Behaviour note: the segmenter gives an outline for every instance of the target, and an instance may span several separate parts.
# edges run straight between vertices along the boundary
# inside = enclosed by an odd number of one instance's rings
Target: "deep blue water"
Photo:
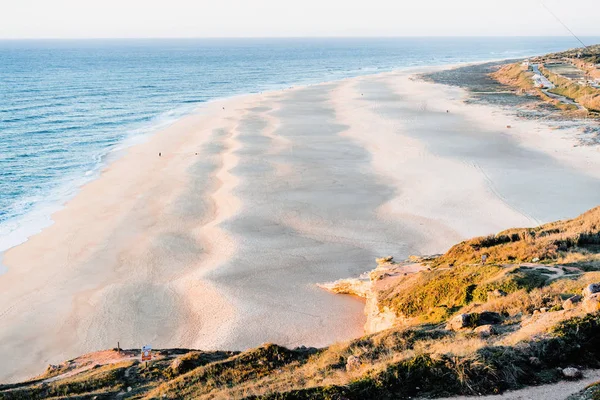
[[[107,155],[189,112],[202,102],[243,93],[251,93],[301,84],[313,83],[419,65],[434,65],[534,55],[576,47],[578,43],[570,37],[554,38],[400,38],[378,39],[221,39],[46,41],[0,41],[0,251],[26,239],[28,235],[50,223],[49,214],[75,193],[79,186],[96,176]],[[587,38],[587,43],[600,42],[600,38]]]

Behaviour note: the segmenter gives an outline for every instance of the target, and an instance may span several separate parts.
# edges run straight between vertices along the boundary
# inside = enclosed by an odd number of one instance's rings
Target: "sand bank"
[[[594,149],[573,147],[566,132],[561,136],[540,125],[522,122],[488,107],[464,104],[464,91],[412,80],[408,72],[397,72],[214,102],[129,150],[52,217],[55,223],[25,243],[6,252],[3,264],[9,269],[0,279],[0,382],[20,379],[42,371],[45,366],[88,352],[116,346],[135,347],[150,343],[157,348],[242,349],[269,341],[288,346],[320,346],[361,335],[364,322],[363,304],[359,299],[331,294],[317,288],[316,283],[354,276],[371,268],[375,257],[390,254],[400,259],[409,255],[442,252],[456,242],[467,237],[574,216],[600,203],[599,153]],[[507,119],[514,128],[506,130]]]

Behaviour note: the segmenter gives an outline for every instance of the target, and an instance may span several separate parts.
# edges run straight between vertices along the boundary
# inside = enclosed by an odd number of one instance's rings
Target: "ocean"
[[[18,244],[51,223],[50,215],[75,194],[81,185],[97,177],[102,166],[121,150],[189,113],[203,103],[220,98],[333,80],[409,67],[523,57],[578,47],[578,42],[571,37],[501,38],[247,39],[96,40],[0,41],[0,252]],[[589,43],[599,43],[600,38],[584,38]]]

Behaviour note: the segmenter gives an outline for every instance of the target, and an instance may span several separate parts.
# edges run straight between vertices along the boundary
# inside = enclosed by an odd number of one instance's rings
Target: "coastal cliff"
[[[333,282],[317,285],[333,293],[357,296],[365,299],[365,310],[366,322],[364,328],[366,334],[376,333],[393,327],[397,325],[402,325],[405,321],[386,305],[382,305],[381,301],[384,295],[384,293],[410,274],[416,273],[426,268],[423,264],[411,262],[397,263],[393,262],[393,256],[376,259],[377,264],[376,268],[369,272],[363,274],[357,278],[352,278],[344,279]]]

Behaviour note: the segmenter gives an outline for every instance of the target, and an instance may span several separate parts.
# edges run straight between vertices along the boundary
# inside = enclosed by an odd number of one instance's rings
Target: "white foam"
[[[138,128],[130,129],[126,138],[121,141],[118,145],[109,147],[95,157],[96,163],[93,168],[85,171],[74,172],[64,179],[63,183],[49,193],[42,196],[35,195],[18,201],[24,204],[35,204],[33,208],[23,214],[0,223],[0,255],[7,250],[25,242],[32,236],[53,224],[52,214],[62,209],[67,202],[74,197],[82,186],[99,177],[103,168],[123,155],[127,149],[148,139],[150,135],[165,128],[194,110],[198,105],[193,105],[164,112]],[[0,263],[0,275],[8,269]]]

